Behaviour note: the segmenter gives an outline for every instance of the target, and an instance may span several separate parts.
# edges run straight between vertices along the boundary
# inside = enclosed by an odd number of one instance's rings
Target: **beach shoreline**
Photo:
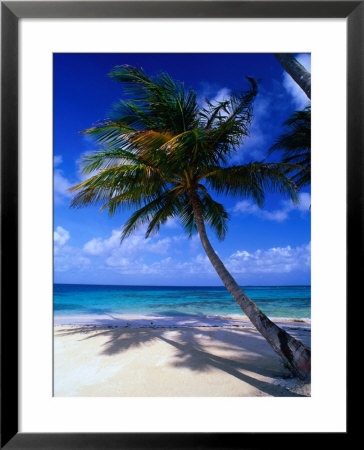
[[[55,317],[54,336],[54,396],[61,396],[162,397],[166,396],[185,397],[297,396],[310,397],[310,386],[294,378],[266,341],[255,329],[246,317],[235,318],[222,316],[197,318],[192,316],[178,318],[157,316],[123,315],[116,317],[102,316],[78,316],[78,322],[65,324],[66,319],[61,316]],[[274,322],[310,347],[310,319],[281,319]]]
[[[97,327],[128,327],[132,328],[159,327],[207,327],[211,326],[218,327],[231,326],[248,327],[253,326],[249,319],[243,315],[194,315],[190,314],[170,316],[172,315],[148,314],[118,314],[107,313],[103,314],[65,315],[54,315],[54,326],[80,326],[78,325]],[[311,319],[307,318],[303,318],[269,317],[273,322],[282,327],[297,327],[310,330],[311,326]]]

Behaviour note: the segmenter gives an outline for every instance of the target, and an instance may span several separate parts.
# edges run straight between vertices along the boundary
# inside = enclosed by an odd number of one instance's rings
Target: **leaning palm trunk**
[[[231,275],[215,252],[208,239],[204,222],[197,202],[192,200],[195,219],[202,245],[210,261],[227,289],[256,328],[261,333],[292,372],[301,379],[305,381],[310,381],[311,357],[311,352],[308,348],[285,331],[272,322],[245,294]]]
[[[306,94],[309,99],[311,99],[311,74],[306,70],[304,66],[300,64],[292,54],[288,53],[276,53],[275,56],[284,69],[293,79],[301,88]]]

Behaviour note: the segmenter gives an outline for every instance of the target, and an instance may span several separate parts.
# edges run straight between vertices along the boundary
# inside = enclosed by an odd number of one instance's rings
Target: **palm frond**
[[[121,149],[116,149],[114,150],[110,150],[96,151],[86,155],[82,155],[81,160],[81,169],[84,174],[89,174],[97,170],[102,169],[108,168],[119,165],[126,164],[135,164],[139,163],[137,156],[131,152]]]
[[[91,204],[96,205],[102,203],[102,209],[109,208],[109,213],[112,214],[121,206],[129,206],[133,204],[140,204],[153,198],[166,189],[166,181],[157,170],[143,164],[135,165],[125,165],[112,167],[103,170],[79,184],[71,188],[71,192],[77,192],[71,202],[71,208],[79,208],[87,206]]]
[[[136,130],[120,120],[106,120],[93,127],[82,131],[81,133],[91,136],[100,145],[112,147],[116,148],[120,148],[125,142],[125,135]]]
[[[240,142],[241,138],[248,135],[248,128],[252,117],[253,103],[258,91],[258,81],[252,78],[246,77],[250,84],[250,88],[240,93],[233,94],[226,100],[218,102],[207,102],[207,106],[201,110],[201,121],[204,128],[211,131],[211,136],[219,141],[223,142],[223,140],[228,141],[230,145],[236,145],[238,140]]]
[[[302,166],[300,170],[294,172],[292,176],[298,186],[301,187],[310,183],[311,175],[311,110],[309,106],[302,111],[295,111],[283,124],[286,128],[286,132],[280,135],[273,146],[269,149],[269,155],[275,151],[282,151],[282,162],[286,163],[295,164]]]
[[[186,91],[182,83],[175,82],[168,74],[162,73],[152,79],[145,74],[143,70],[130,66],[125,65],[123,66],[117,66],[110,74],[111,77],[123,83],[123,87],[127,93],[133,95],[133,113],[137,112],[137,116],[140,120],[142,114],[144,118],[141,122],[148,126],[160,131],[172,131],[178,133],[185,131],[194,127],[196,123],[197,108],[196,93],[191,89]],[[146,116],[151,123],[146,123]],[[128,106],[130,109],[130,102]]]
[[[202,208],[202,214],[204,219],[216,233],[218,238],[222,240],[226,237],[228,214],[222,204],[217,202],[209,195],[207,191],[200,189],[200,194],[199,196]]]
[[[170,218],[174,217],[178,211],[178,199],[176,203],[176,194],[173,192],[167,191],[158,196],[153,200],[144,205],[143,207],[134,212],[127,222],[123,226],[121,237],[121,241],[132,234],[136,229],[144,224],[148,224],[146,235],[146,237],[159,230],[161,224],[166,222]]]
[[[190,200],[187,195],[184,195],[182,199],[181,206],[179,212],[179,218],[180,222],[184,229],[187,235],[190,237],[197,232],[197,226],[193,209]]]
[[[228,195],[247,197],[251,197],[256,201],[259,206],[263,206],[266,191],[277,191],[290,197],[293,201],[297,201],[297,188],[293,180],[287,177],[287,169],[293,167],[286,164],[253,162],[248,164],[224,168],[218,167],[215,168],[211,167],[210,172],[206,171],[205,179],[216,192]]]

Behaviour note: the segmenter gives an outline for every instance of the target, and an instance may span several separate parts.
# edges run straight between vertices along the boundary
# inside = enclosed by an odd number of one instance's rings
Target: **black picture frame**
[[[233,18],[347,18],[347,112],[347,301],[352,298],[363,272],[363,182],[364,108],[364,1],[327,1],[162,1],[76,1],[72,2],[18,1],[1,2],[1,85],[2,89],[1,124],[1,281],[1,448],[12,449],[154,449],[193,449],[262,448],[282,445],[281,433],[67,433],[18,433],[18,324],[8,318],[18,316],[17,288],[18,284],[18,65],[18,20],[24,18]],[[304,433],[299,437],[294,435],[291,445],[295,447],[307,446],[311,433]],[[335,433],[336,444],[348,439],[348,428],[346,433]],[[327,434],[316,433],[314,438],[317,444],[321,439],[327,444]]]

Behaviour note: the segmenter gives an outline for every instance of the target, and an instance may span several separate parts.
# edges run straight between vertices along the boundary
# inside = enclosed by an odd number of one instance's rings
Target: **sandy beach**
[[[252,326],[249,321],[242,319],[221,319],[219,323],[211,325],[211,320],[206,324],[178,323],[174,326],[166,326],[161,322],[148,320],[137,322],[125,317],[120,321],[100,322],[98,326],[87,324],[87,318],[74,325],[62,324],[62,318],[58,318],[54,330],[54,396],[106,396],[159,397],[163,396],[188,397],[301,396],[310,396],[310,385],[302,383],[291,375],[265,340]],[[275,321],[304,344],[310,347],[310,321],[288,320]]]

